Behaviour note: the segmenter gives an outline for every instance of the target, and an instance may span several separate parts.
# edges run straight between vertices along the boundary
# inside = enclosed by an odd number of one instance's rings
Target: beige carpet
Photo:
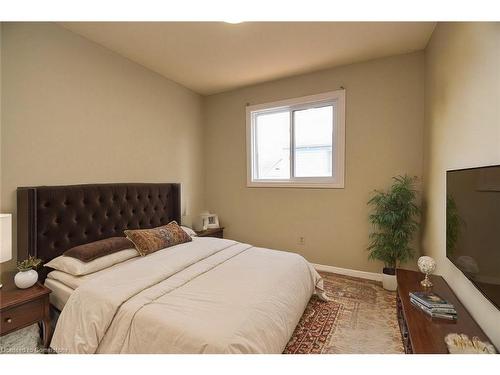
[[[384,290],[380,283],[372,281],[327,273],[320,273],[324,278],[325,290],[332,301],[324,302],[312,297],[293,335],[284,352],[289,354],[336,353],[342,354],[357,353],[375,353],[379,354],[394,353],[404,353],[403,346],[396,316],[396,293]]]

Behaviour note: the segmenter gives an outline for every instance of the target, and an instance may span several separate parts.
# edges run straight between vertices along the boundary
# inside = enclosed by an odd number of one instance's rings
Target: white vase
[[[35,270],[31,269],[26,271],[21,271],[16,274],[14,278],[15,285],[20,289],[24,289],[28,288],[32,286],[37,282],[38,278],[38,274]]]
[[[396,291],[397,289],[397,280],[396,275],[387,274],[386,272],[382,273],[382,278],[383,288],[390,291]]]

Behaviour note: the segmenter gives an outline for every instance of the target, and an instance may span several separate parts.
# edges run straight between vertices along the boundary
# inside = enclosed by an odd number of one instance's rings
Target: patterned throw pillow
[[[172,221],[166,225],[151,229],[125,230],[124,232],[126,236],[135,246],[140,255],[144,256],[165,248],[192,241],[191,237],[178,225],[176,221]]]

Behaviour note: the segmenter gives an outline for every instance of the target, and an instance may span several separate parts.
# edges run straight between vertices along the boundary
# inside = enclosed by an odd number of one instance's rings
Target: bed
[[[228,239],[194,237],[192,241],[167,248],[146,256],[137,256],[83,277],[77,277],[50,270],[41,274],[42,279],[52,291],[51,302],[55,309],[61,311],[51,343],[53,350],[62,353],[282,353],[313,293],[321,294],[322,278],[307,261],[298,254],[256,247]],[[166,224],[173,220],[180,221],[180,184],[100,184],[50,187],[18,188],[18,241],[20,254],[37,256],[47,261],[54,259],[71,247],[115,236],[122,236],[125,229],[151,228]]]

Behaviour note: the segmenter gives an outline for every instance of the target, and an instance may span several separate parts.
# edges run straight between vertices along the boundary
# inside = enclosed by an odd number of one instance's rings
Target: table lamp
[[[11,260],[12,256],[12,214],[0,214],[0,263],[2,263]],[[1,280],[1,271],[0,274],[0,288],[2,287]]]

